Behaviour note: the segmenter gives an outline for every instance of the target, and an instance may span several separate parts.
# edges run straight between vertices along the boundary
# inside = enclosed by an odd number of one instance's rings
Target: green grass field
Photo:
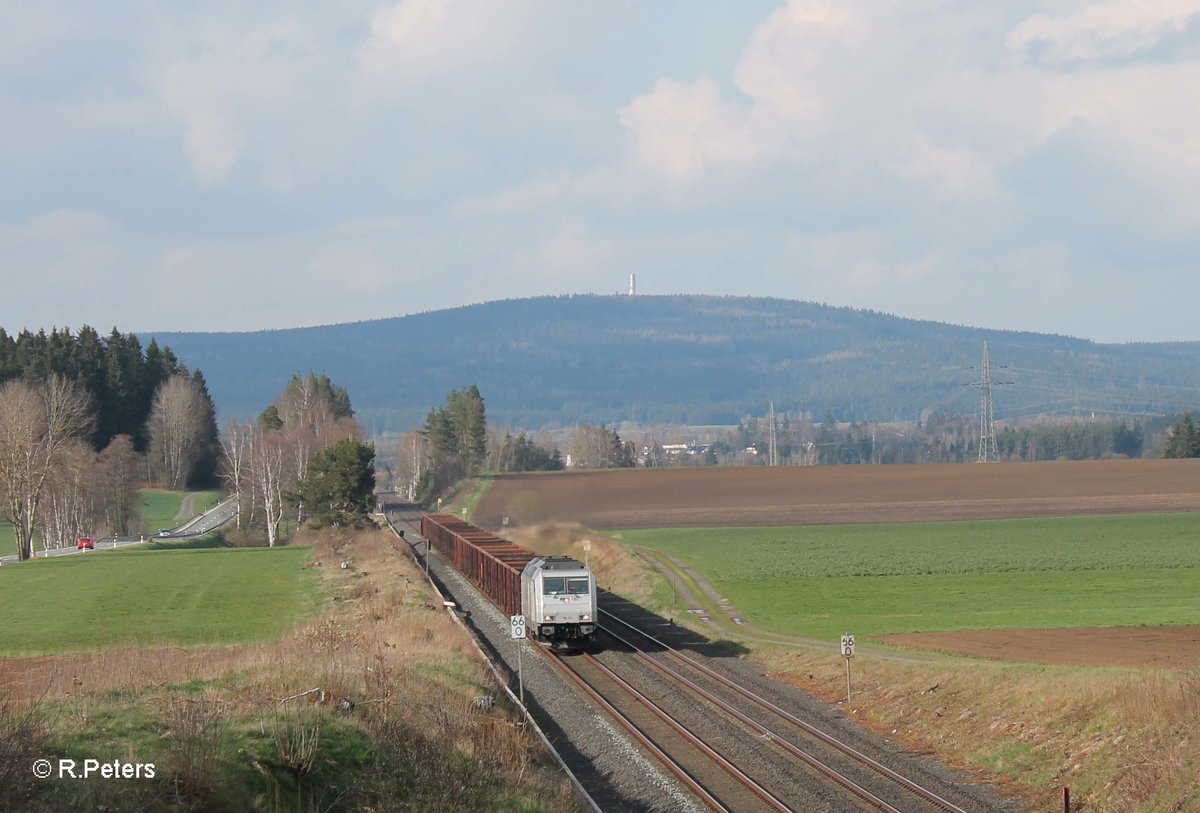
[[[142,519],[141,524],[141,530],[151,535],[161,528],[173,528],[178,524],[175,519],[186,492],[147,488],[139,490],[139,507]]]
[[[750,620],[766,629],[828,639],[848,630],[863,636],[900,632],[1017,627],[1101,626],[1200,624],[1200,513],[1136,516],[1049,518],[968,522],[756,528],[643,530],[622,532],[623,542],[664,551],[696,567]]]
[[[273,549],[209,549],[102,551],[0,567],[0,592],[11,611],[0,626],[0,656],[25,655],[99,649],[128,644],[228,644],[277,638],[317,606],[319,595],[313,571],[305,568],[311,549],[286,547]]]
[[[0,555],[11,555],[16,553],[16,544],[12,526],[7,520],[0,520]]]

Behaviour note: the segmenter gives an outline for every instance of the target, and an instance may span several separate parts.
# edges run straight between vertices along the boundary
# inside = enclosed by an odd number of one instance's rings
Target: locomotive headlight
[[[581,615],[581,620],[586,621],[590,621],[591,617],[589,613],[585,613]]]
[[[550,621],[552,620],[552,616],[550,615],[545,615],[543,620],[546,621]]]

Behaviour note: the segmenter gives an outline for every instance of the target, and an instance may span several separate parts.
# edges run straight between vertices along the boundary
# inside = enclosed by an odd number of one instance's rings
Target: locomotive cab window
[[[543,591],[544,595],[556,595],[564,592],[566,588],[565,584],[566,580],[564,577],[543,577]]]
[[[576,577],[567,579],[567,593],[574,595],[587,595],[589,592],[589,577]]]

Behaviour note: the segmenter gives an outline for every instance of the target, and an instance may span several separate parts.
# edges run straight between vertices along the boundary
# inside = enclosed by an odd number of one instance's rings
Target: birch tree
[[[250,501],[249,496],[250,488],[249,453],[251,437],[255,430],[254,424],[231,419],[226,424],[220,437],[221,449],[221,476],[234,496],[237,504],[236,519],[236,529],[241,530],[243,526],[243,506]]]
[[[185,375],[175,375],[166,380],[156,391],[149,420],[150,458],[152,467],[157,473],[161,484],[172,489],[184,488],[202,449],[204,435],[205,403],[197,383]]]
[[[0,490],[3,494],[3,509],[5,516],[13,525],[19,561],[28,560],[32,554],[32,541],[47,480],[71,439],[83,436],[91,431],[94,420],[89,396],[77,385],[58,375],[52,375],[40,384],[32,386],[16,379],[0,385]]]
[[[274,547],[279,537],[279,526],[284,512],[284,487],[285,459],[283,439],[280,433],[256,428],[249,439],[249,468],[253,484],[264,510],[268,545]]]
[[[51,469],[46,484],[42,510],[38,523],[38,530],[45,550],[71,547],[80,536],[94,534],[96,521],[99,514],[96,503],[96,455],[89,443],[80,438],[71,438],[64,446],[58,461]]]
[[[429,467],[428,441],[420,432],[412,431],[403,437],[398,445],[395,460],[395,480],[397,488],[405,499],[411,502],[416,501],[421,477]]]

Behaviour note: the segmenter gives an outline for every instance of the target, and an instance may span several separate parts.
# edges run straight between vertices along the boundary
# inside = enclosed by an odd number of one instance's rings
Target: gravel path
[[[197,500],[201,495],[201,492],[192,491],[185,494],[181,501],[180,506],[174,518],[174,522],[181,523],[192,517],[196,513],[194,507]]]

